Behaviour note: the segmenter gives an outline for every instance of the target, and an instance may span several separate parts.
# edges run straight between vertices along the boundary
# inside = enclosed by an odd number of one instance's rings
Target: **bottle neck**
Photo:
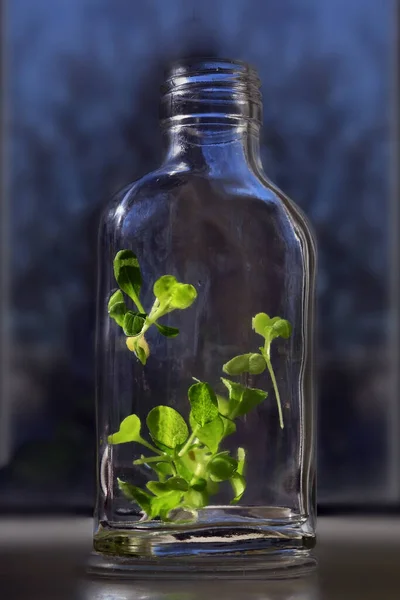
[[[166,161],[174,163],[176,169],[201,171],[213,176],[232,174],[241,174],[259,160],[259,132],[262,111],[259,79],[254,69],[245,63],[221,59],[187,59],[174,65],[162,88],[160,111],[161,123],[164,134],[166,149]]]
[[[261,163],[260,152],[259,125],[248,121],[244,121],[233,123],[225,122],[209,124],[180,124],[164,130],[165,163],[171,163],[177,170],[192,171],[197,171],[212,177],[221,177],[229,175],[235,175],[240,176]]]

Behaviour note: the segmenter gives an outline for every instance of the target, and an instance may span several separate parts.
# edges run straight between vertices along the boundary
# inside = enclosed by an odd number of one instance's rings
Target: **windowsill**
[[[145,596],[149,600],[167,600],[175,597],[173,583],[156,588],[154,583],[140,583],[140,592],[135,593],[136,583],[114,584],[114,590],[110,590],[110,583],[95,582],[83,593],[81,588],[77,596],[77,583],[87,556],[91,549],[92,520],[87,518],[60,517],[38,518],[8,518],[0,518],[0,589],[9,591],[9,595],[1,597],[17,600],[37,598],[41,600],[54,599],[98,600],[108,598],[115,600],[136,600]],[[264,582],[254,582],[242,592],[241,582],[228,592],[231,600],[248,600],[254,591],[258,600],[392,600],[398,599],[400,586],[400,518],[323,517],[319,519],[317,554],[319,558],[318,585],[314,582],[306,594],[300,586],[297,594],[291,582],[290,593],[274,595],[271,584]],[[180,583],[177,598],[184,597],[191,600],[199,600],[219,597],[224,598],[228,583],[214,581],[202,584]]]

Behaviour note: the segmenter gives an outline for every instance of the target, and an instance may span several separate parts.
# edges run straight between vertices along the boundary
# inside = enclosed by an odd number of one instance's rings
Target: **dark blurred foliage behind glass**
[[[307,212],[317,233],[320,260],[319,279],[319,497],[321,504],[398,501],[398,411],[391,360],[396,350],[392,281],[396,268],[391,257],[396,234],[391,224],[391,103],[393,98],[394,0],[298,0],[264,1],[234,0],[201,2],[110,0],[9,0],[5,13],[8,192],[11,301],[7,315],[10,329],[8,394],[2,398],[4,413],[2,428],[12,427],[8,461],[0,473],[0,507],[91,507],[94,487],[94,328],[97,224],[102,206],[115,191],[155,167],[161,158],[161,138],[158,127],[159,86],[166,61],[179,55],[202,54],[243,59],[257,66],[263,83],[264,107],[263,156],[266,173]]]

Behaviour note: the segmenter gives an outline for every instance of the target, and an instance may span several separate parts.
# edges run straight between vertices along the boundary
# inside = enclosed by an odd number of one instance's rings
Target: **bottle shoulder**
[[[115,193],[106,204],[103,212],[111,214],[118,210],[120,211],[129,207],[134,203],[142,200],[145,196],[149,198],[153,198],[167,189],[172,189],[181,184],[184,179],[185,171],[181,172],[169,168],[161,167],[151,171],[132,181]]]
[[[302,209],[275,184],[269,179],[261,168],[258,169],[256,174],[262,186],[267,189],[273,194],[276,200],[286,213],[288,218],[292,224],[297,234],[303,243],[307,245],[313,260],[315,263],[316,257],[316,239],[314,229],[309,219]]]
[[[306,217],[299,207],[268,179],[261,169],[250,172],[244,177],[211,177],[206,173],[193,170],[169,163],[147,174],[128,185],[116,194],[103,213],[103,223],[114,228],[123,228],[125,223],[129,223],[129,227],[142,227],[170,217],[181,209],[186,219],[189,213],[200,216],[212,212],[216,213],[225,212],[231,214],[235,211],[251,218],[253,214],[256,218],[274,221],[277,228],[293,229],[295,234],[310,248],[310,252],[315,254],[315,243],[312,229]]]

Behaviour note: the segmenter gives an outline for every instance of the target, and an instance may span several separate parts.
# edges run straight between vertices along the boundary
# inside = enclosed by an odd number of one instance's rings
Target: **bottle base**
[[[165,579],[215,578],[226,579],[247,577],[253,579],[279,579],[304,576],[316,568],[316,560],[312,553],[315,542],[315,536],[307,532],[303,522],[291,520],[285,523],[268,523],[264,521],[250,524],[226,523],[215,523],[206,525],[156,528],[138,527],[137,523],[131,529],[127,528],[102,527],[94,537],[94,550],[88,564],[88,571],[92,574],[109,577],[138,578],[159,577]]]
[[[225,579],[230,580],[247,578],[253,580],[276,579],[283,579],[303,577],[313,572],[317,565],[317,561],[310,551],[291,551],[287,553],[278,553],[253,556],[249,555],[233,557],[211,557],[207,559],[194,556],[189,560],[177,559],[154,559],[124,558],[101,554],[97,552],[92,552],[87,565],[87,572],[91,575],[108,578],[131,579],[141,580],[154,578],[171,580],[208,579]]]

